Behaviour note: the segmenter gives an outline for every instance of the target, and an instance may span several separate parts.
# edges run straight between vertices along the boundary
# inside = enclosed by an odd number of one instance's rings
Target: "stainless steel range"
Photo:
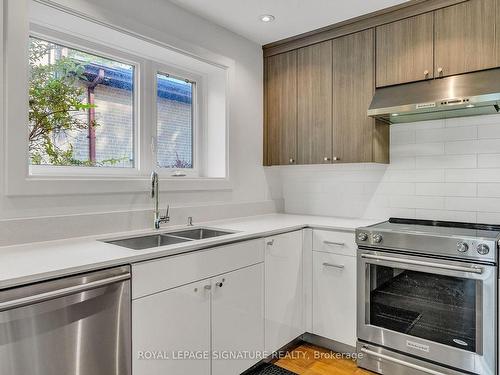
[[[500,226],[401,219],[393,219],[386,222],[355,230],[358,247],[358,280],[357,349],[360,356],[358,366],[383,374],[472,374],[491,375],[496,374],[497,348],[497,263]]]

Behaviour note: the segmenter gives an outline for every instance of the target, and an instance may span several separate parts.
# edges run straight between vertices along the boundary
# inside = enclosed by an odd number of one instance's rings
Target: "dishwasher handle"
[[[62,297],[73,294],[75,294],[97,288],[114,283],[130,279],[131,276],[130,271],[122,274],[92,281],[80,284],[36,294],[11,300],[0,302],[0,311],[8,310],[37,303]]]

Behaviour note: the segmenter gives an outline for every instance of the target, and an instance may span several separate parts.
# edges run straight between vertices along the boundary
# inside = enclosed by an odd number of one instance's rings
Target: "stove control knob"
[[[479,244],[477,247],[477,252],[482,255],[484,255],[488,254],[490,250],[488,245],[484,244]]]
[[[368,239],[368,235],[366,233],[362,232],[360,232],[357,237],[358,240],[361,241],[366,241]]]
[[[382,236],[379,234],[374,234],[372,237],[374,243],[378,243],[382,242]]]
[[[467,243],[465,242],[460,241],[458,242],[457,243],[457,251],[464,253],[468,251],[469,247]]]

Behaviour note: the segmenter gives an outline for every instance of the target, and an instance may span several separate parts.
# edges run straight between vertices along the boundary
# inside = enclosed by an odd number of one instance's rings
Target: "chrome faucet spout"
[[[159,177],[157,172],[153,171],[151,175],[151,196],[154,200],[154,229],[160,229],[161,223],[167,223],[170,221],[169,212],[169,206],[167,206],[166,215],[160,215],[159,202]]]

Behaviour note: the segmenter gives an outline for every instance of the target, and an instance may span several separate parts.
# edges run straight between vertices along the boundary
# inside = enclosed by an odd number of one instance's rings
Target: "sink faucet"
[[[152,184],[151,196],[154,200],[154,225],[155,229],[160,229],[160,223],[167,223],[170,221],[169,212],[169,206],[167,206],[166,214],[163,217],[160,213],[159,204],[159,177],[157,172],[153,170],[151,177],[151,186]]]

